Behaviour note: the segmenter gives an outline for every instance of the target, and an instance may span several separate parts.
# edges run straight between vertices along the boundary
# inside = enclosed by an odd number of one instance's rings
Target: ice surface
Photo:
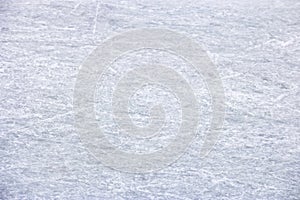
[[[111,0],[91,1],[42,1],[0,0],[0,23],[1,27],[0,48],[1,63],[0,72],[0,116],[0,199],[174,199],[300,199],[299,95],[300,37],[300,2],[296,0],[213,1],[208,0],[166,1],[115,1]],[[134,174],[119,172],[104,166],[93,157],[82,144],[74,128],[73,95],[76,78],[80,65],[100,42],[111,36],[133,28],[152,28],[150,27],[171,29],[187,36],[200,44],[207,51],[218,70],[222,79],[226,97],[226,116],[222,133],[217,144],[206,159],[199,158],[200,143],[203,139],[200,132],[198,137],[182,157],[168,167],[157,172],[145,174]],[[139,100],[133,100],[131,109],[137,124],[146,123],[135,104],[139,104]],[[175,103],[165,105],[167,112],[177,114]],[[99,101],[105,102],[106,91],[98,88]],[[129,56],[121,61],[119,66],[131,66]],[[201,88],[200,78],[196,75],[190,79]],[[102,81],[108,86],[114,83],[108,78]],[[209,100],[203,97],[203,105],[211,106]],[[205,96],[205,86],[199,92],[199,97]],[[114,143],[120,145],[120,141],[108,135]],[[170,114],[170,124],[178,119]],[[108,130],[109,121],[100,122]],[[99,103],[99,109],[108,108]],[[149,91],[144,91],[146,99]],[[162,59],[155,53],[157,60]],[[122,148],[126,150],[126,144]]]

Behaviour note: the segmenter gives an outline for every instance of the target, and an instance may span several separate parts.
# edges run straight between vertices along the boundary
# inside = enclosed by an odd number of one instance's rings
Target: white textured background
[[[0,0],[0,25],[1,29],[0,44],[0,85],[0,199],[187,199],[300,199],[299,101],[300,43],[300,4],[299,0],[265,1],[193,1],[118,1],[109,0],[89,1],[20,1]],[[192,147],[176,162],[169,167],[156,173],[146,174],[129,174],[116,171],[101,165],[86,150],[75,131],[72,106],[73,91],[79,67],[84,60],[101,41],[115,34],[134,28],[146,27],[168,28],[189,36],[204,47],[217,67],[223,82],[226,98],[226,114],[224,130],[217,144],[209,156],[204,160],[199,158],[197,144]]]

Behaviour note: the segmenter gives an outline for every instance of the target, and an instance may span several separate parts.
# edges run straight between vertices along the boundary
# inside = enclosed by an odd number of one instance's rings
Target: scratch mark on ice
[[[96,14],[94,20],[93,34],[93,36],[96,32],[97,24],[98,13],[99,9],[99,1],[97,1]]]

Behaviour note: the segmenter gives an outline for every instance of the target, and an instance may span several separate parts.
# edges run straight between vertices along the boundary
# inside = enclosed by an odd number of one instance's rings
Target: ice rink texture
[[[90,1],[43,1],[0,0],[0,171],[0,199],[180,199],[300,199],[300,193],[299,83],[300,77],[300,2],[296,0],[265,0],[241,1],[186,0],[149,1],[143,0],[121,1],[108,0]],[[152,28],[170,30],[191,39],[205,51],[215,67],[222,82],[224,93],[225,116],[222,129],[217,142],[204,159],[200,154],[214,108],[211,94],[203,76],[195,71],[191,64],[179,56],[157,49],[144,49],[129,52],[119,57],[98,77],[92,99],[98,128],[113,146],[124,153],[141,155],[162,150],[177,138],[181,123],[190,122],[183,117],[185,105],[174,91],[159,84],[151,83],[127,93],[127,89],[137,81],[133,72],[156,74],[153,78],[165,75],[172,79],[171,72],[157,73],[160,69],[147,71],[144,66],[166,66],[179,74],[191,88],[196,99],[199,113],[196,136],[180,157],[162,168],[153,172],[141,173],[124,172],[109,166],[100,160],[87,148],[76,128],[76,109],[74,105],[76,82],[84,62],[96,48],[109,38],[131,30]],[[139,132],[150,134],[148,138],[138,138],[125,132],[121,128],[131,130],[124,121],[113,118],[113,109],[123,102],[112,100],[128,95],[127,114],[136,128],[146,127],[154,121],[151,117],[152,111],[163,112],[163,126],[159,120],[155,121],[162,126],[153,126],[157,133]],[[119,86],[122,93],[114,93]]]

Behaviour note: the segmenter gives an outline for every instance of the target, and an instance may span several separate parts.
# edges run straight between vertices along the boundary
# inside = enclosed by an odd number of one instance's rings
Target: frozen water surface
[[[300,2],[296,0],[254,1],[198,1],[194,0],[182,1],[115,1],[111,0],[87,1],[12,1],[0,0],[0,23],[1,27],[0,46],[1,65],[0,70],[0,114],[0,199],[281,199],[300,199],[299,102],[300,30]],[[199,157],[207,117],[200,124],[198,136],[180,159],[168,167],[156,172],[144,174],[123,173],[104,166],[87,151],[74,127],[73,94],[79,67],[92,51],[105,39],[133,28],[167,28],[183,34],[191,38],[205,49],[216,66],[223,82],[226,99],[226,114],[223,131],[210,154],[204,159]],[[99,127],[103,126],[108,138],[123,151],[144,151],[163,147],[171,139],[178,128],[180,106],[171,92],[155,86],[141,88],[133,97],[130,106],[131,117],[135,124],[141,126],[147,124],[147,104],[167,98],[172,102],[164,105],[169,128],[156,142],[144,144],[140,141],[133,143],[123,143],[129,138],[116,137],[117,129],[108,118],[110,89],[114,85],[120,70],[134,66],[134,59],[128,55],[116,62],[100,81],[96,96]],[[211,104],[206,88],[199,75],[193,74],[189,65],[157,51],[137,52],[135,56],[143,62],[167,63],[188,78],[189,82],[200,90],[194,92],[201,103],[203,116],[209,116]]]

